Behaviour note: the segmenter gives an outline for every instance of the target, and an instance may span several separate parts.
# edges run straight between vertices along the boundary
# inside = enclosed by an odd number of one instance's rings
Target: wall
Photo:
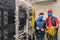
[[[60,0],[57,0],[57,2],[50,4],[42,4],[44,5],[40,4],[35,4],[33,5],[35,9],[36,15],[36,20],[38,17],[39,12],[44,12],[45,16],[44,14],[44,19],[48,18],[47,17],[47,12],[49,9],[53,9],[53,12],[54,16],[58,17],[59,19],[60,17]]]
[[[44,5],[39,4],[35,4],[33,5],[35,9],[35,13],[36,11],[35,15],[35,19],[38,19],[39,14],[38,16],[39,12],[44,12],[45,16],[44,14],[44,21],[47,17],[47,12],[49,9],[53,9],[53,15],[57,17],[58,17],[59,21],[60,19],[60,0],[57,0],[57,2],[52,4],[42,4]],[[59,31],[58,36],[60,32],[60,27],[59,29]],[[59,40],[60,40],[60,36],[59,35]]]

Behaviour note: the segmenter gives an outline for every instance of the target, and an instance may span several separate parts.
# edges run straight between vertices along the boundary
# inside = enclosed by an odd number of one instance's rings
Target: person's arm
[[[38,28],[35,20],[35,24],[34,29],[36,30],[40,30],[39,26]]]
[[[46,21],[44,21],[44,29],[46,29]]]
[[[46,29],[48,29],[47,23],[48,19],[47,17],[46,22]]]
[[[59,21],[57,17],[56,19],[56,27],[54,28],[59,28]]]

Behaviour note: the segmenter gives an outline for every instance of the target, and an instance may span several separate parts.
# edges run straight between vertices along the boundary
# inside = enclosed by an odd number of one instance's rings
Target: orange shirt
[[[59,21],[57,17],[56,20],[56,24],[59,24]]]
[[[51,17],[49,17],[48,20],[49,20],[48,23],[49,24],[48,27],[50,28],[52,25]]]
[[[53,27],[51,17],[49,17],[48,20],[49,20],[48,23],[49,24],[48,27],[50,28],[52,25]],[[59,24],[59,21],[56,17],[56,25]]]

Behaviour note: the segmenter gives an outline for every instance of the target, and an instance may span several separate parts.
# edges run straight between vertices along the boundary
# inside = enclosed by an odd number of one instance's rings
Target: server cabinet
[[[15,12],[14,14],[15,8],[15,0],[0,0],[0,40],[15,40],[14,36],[15,34],[15,20],[14,22],[15,18]],[[12,4],[12,5],[11,6],[11,4]]]
[[[0,8],[5,9],[13,9],[14,11],[15,7],[15,0],[0,0]],[[12,4],[12,5],[11,6],[11,4]]]
[[[7,10],[1,9],[0,10],[0,39],[3,40],[15,40],[14,36],[15,34],[15,21],[14,18],[15,20],[15,15],[14,11]]]

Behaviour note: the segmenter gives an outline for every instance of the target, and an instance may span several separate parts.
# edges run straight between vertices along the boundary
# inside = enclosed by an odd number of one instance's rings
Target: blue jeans
[[[58,40],[58,30],[55,36],[54,35],[54,40]]]
[[[45,40],[45,35],[41,37],[36,37],[36,40]]]

